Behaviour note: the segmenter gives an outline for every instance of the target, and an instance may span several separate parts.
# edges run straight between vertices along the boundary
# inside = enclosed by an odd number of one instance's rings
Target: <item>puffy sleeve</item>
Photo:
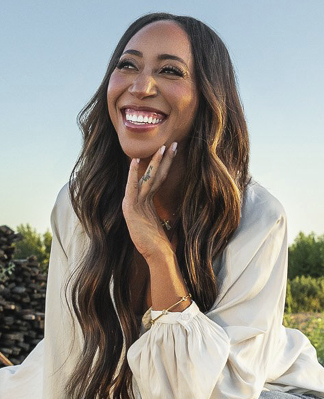
[[[259,187],[248,189],[243,207],[240,225],[222,257],[222,265],[217,276],[222,283],[219,295],[212,309],[205,314],[201,312],[195,302],[182,312],[170,312],[157,320],[128,350],[127,358],[141,394],[142,399],[181,399],[220,399],[251,399],[258,398],[268,377],[272,372],[274,361],[278,355],[276,347],[279,341],[285,299],[287,264],[287,237],[285,213],[280,203],[265,190]],[[151,310],[151,318],[157,317],[162,312]]]
[[[51,215],[51,223],[53,235],[46,295],[45,326],[44,338],[27,357],[21,365],[7,367],[0,369],[0,399],[14,398],[19,399],[64,399],[64,385],[79,352],[78,330],[76,330],[76,340],[73,339],[72,321],[69,314],[64,296],[64,287],[67,276],[69,275],[77,254],[81,251],[80,244],[70,240],[73,235],[78,234],[76,215],[73,213],[68,192],[68,187],[66,184],[59,193]]]
[[[68,185],[67,183],[59,193],[51,215],[51,221],[53,236],[48,277],[46,296],[44,350],[43,383],[43,398],[58,399],[67,399],[64,392],[65,385],[71,373],[74,369],[82,348],[82,334],[78,323],[71,317],[68,306],[72,306],[70,298],[70,290],[65,291],[66,283],[73,273],[84,253],[86,241],[85,234],[74,212],[70,201]]]

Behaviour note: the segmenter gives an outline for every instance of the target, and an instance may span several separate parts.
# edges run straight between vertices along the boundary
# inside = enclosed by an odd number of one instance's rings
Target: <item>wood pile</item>
[[[47,276],[41,273],[36,257],[32,256],[25,260],[17,260],[13,258],[15,248],[13,243],[22,239],[21,234],[17,234],[7,226],[0,226],[0,271],[2,271],[0,282],[0,352],[14,364],[20,364],[43,337],[44,323],[45,302],[46,284]],[[3,270],[10,270],[4,273]],[[0,367],[3,366],[0,361]]]

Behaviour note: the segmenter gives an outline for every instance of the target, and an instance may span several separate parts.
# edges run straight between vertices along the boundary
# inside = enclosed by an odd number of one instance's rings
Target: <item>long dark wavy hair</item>
[[[198,108],[188,142],[186,173],[179,195],[181,199],[180,222],[177,229],[178,241],[176,253],[180,269],[194,300],[202,312],[208,311],[214,304],[218,293],[218,285],[213,269],[213,263],[220,255],[238,226],[240,218],[240,207],[248,180],[249,142],[246,123],[236,85],[234,70],[226,47],[216,33],[203,23],[193,18],[162,13],[153,13],[141,17],[130,26],[120,40],[113,54],[102,82],[94,96],[79,114],[78,122],[83,134],[83,148],[70,177],[69,186],[73,208],[89,238],[88,250],[67,286],[71,288],[72,307],[82,330],[84,341],[82,354],[66,386],[67,397],[76,399],[133,398],[132,385],[132,374],[125,355],[128,349],[139,337],[139,326],[131,304],[129,284],[134,248],[123,215],[121,206],[125,191],[129,165],[127,157],[122,150],[115,130],[109,117],[106,97],[109,80],[127,43],[143,27],[154,22],[164,20],[174,21],[186,32],[191,43],[199,100]],[[114,289],[110,290],[112,280]]]

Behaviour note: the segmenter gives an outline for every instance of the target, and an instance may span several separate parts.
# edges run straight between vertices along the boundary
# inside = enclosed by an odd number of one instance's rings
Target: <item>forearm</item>
[[[174,252],[170,248],[170,251],[166,251],[148,259],[147,262],[150,270],[152,306],[153,310],[160,310],[167,309],[189,293],[182,275]],[[191,299],[189,297],[187,300],[182,302],[170,310],[170,312],[180,312],[187,308],[191,303]]]

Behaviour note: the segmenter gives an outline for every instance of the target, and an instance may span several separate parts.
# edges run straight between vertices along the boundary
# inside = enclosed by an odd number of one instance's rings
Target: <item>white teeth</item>
[[[145,116],[141,115],[131,114],[125,113],[125,119],[128,121],[141,123],[156,124],[162,122],[162,119],[154,118],[152,116],[148,117],[146,114]]]

